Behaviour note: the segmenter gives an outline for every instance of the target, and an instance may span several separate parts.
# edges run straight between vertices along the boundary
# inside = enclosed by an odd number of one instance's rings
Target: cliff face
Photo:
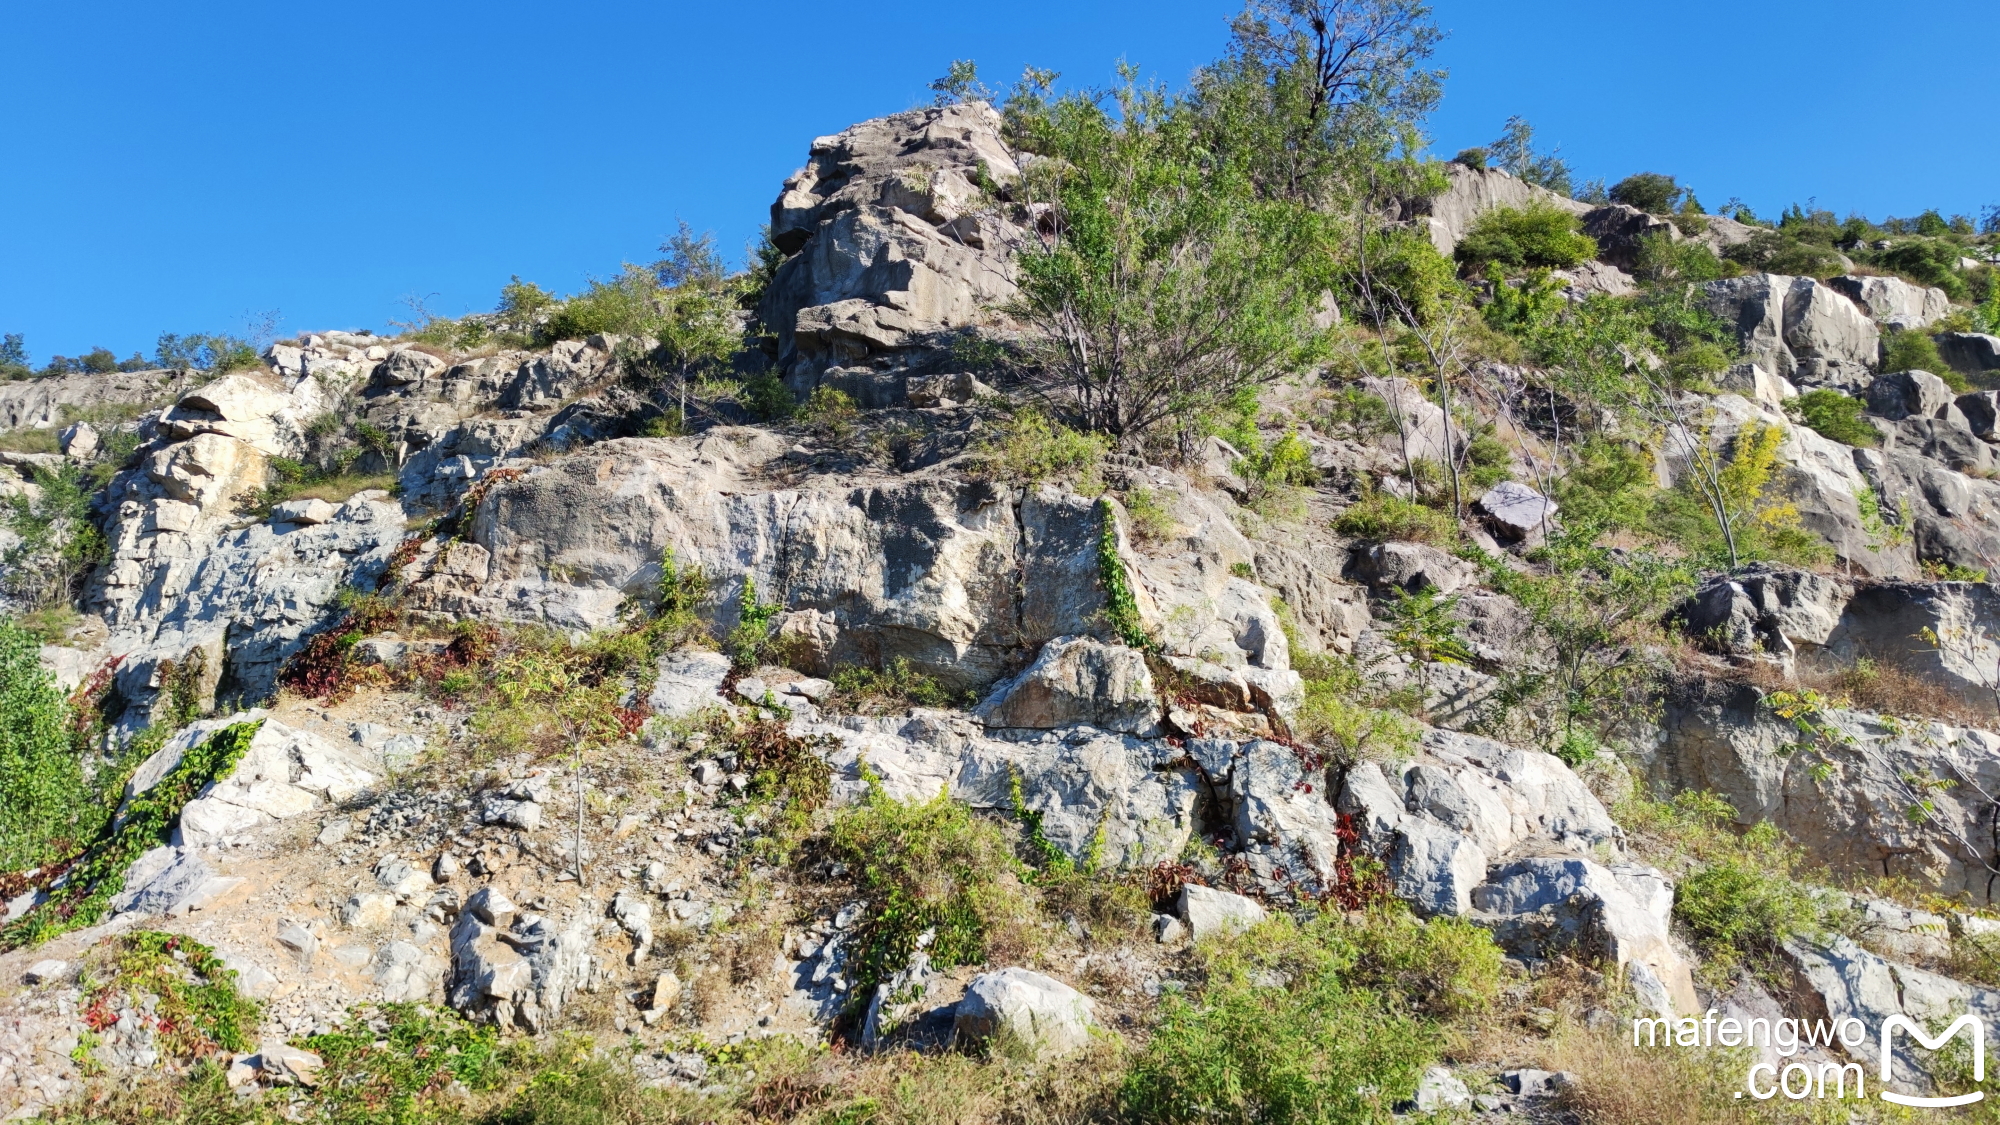
[[[105,747],[172,727],[118,799],[142,802],[233,730],[246,748],[180,797],[164,835],[118,865],[115,895],[90,925],[6,954],[0,1094],[8,1108],[59,1102],[93,1064],[143,1071],[163,1048],[141,1019],[95,1048],[80,1045],[78,965],[97,944],[143,925],[215,946],[265,1008],[262,1053],[243,1052],[233,1082],[294,1083],[321,1061],[294,1044],[360,1002],[433,1001],[514,1033],[613,1026],[643,1045],[647,1080],[698,1089],[711,1062],[678,1046],[676,1027],[725,1043],[773,1035],[935,1045],[939,1023],[967,1037],[1026,1027],[1050,1054],[1088,1042],[1088,1024],[1149,1027],[1160,991],[1193,975],[1184,939],[1236,932],[1270,911],[1385,908],[1478,925],[1528,975],[1583,959],[1648,1012],[1698,1014],[1724,985],[1767,1005],[1766,982],[1706,974],[1675,899],[1684,870],[1614,816],[1634,794],[1719,793],[1739,828],[1775,824],[1828,876],[1891,877],[1960,899],[1959,914],[1899,913],[1866,940],[1786,946],[1795,992],[1830,1012],[1877,1012],[1840,974],[1858,964],[1911,975],[1951,961],[1924,927],[1980,934],[1993,881],[1999,604],[1985,581],[1917,581],[1925,570],[1987,568],[2000,553],[1993,392],[1954,395],[1930,374],[1880,372],[1882,327],[1927,327],[1943,297],[1892,279],[1749,276],[1708,284],[1696,297],[1733,327],[1746,362],[1718,377],[1702,428],[1648,452],[1663,485],[1760,427],[1780,434],[1772,487],[1831,561],[1822,572],[1766,565],[1708,577],[1680,609],[1671,688],[1633,688],[1620,743],[1589,763],[1506,716],[1527,682],[1563,672],[1547,619],[1506,591],[1556,517],[1533,439],[1511,450],[1450,551],[1341,519],[1393,486],[1408,456],[1451,458],[1466,426],[1505,422],[1489,395],[1455,421],[1409,382],[1355,384],[1395,425],[1339,424],[1314,374],[1276,391],[1318,484],[1274,491],[1220,438],[1178,465],[1102,450],[1058,470],[1011,468],[1003,447],[1016,403],[961,363],[954,335],[1004,336],[1024,215],[1002,203],[1021,166],[990,106],[971,104],[897,114],[817,140],[772,207],[772,242],[785,255],[755,309],[777,372],[797,399],[833,387],[860,409],[760,425],[746,411],[649,435],[631,410],[656,342],[607,336],[473,352],[335,331],[275,345],[252,372],[71,376],[0,387],[0,429],[57,428],[82,408],[121,407],[129,420],[66,426],[59,453],[0,453],[0,494],[35,504],[59,471],[98,469],[103,554],[64,599],[83,615],[41,652],[46,666],[107,724]],[[952,953],[934,925],[888,965],[864,961],[880,893],[849,862],[773,844],[797,790],[779,755],[824,784],[803,817],[941,797],[1015,833],[1032,862],[1145,885],[1151,906],[1119,937],[1079,906],[1033,922],[1034,942]],[[1573,272],[1572,293],[1629,291],[1632,241],[1652,230],[1727,247],[1748,236],[1719,218],[1692,235],[1656,216],[1557,200],[1599,234],[1602,258]],[[1481,213],[1546,195],[1501,173],[1454,169],[1448,192],[1407,213],[1447,253]],[[1879,446],[1844,446],[1786,413],[1801,386],[1849,388],[1865,400]],[[329,417],[367,426],[337,495],[280,495]],[[10,922],[69,908],[62,869],[8,880]],[[1860,670],[1910,692],[1799,697]],[[1389,708],[1354,705],[1329,668],[1345,669]],[[1992,1006],[1985,987],[1935,977],[1960,1002]],[[7,564],[18,579],[42,563],[17,534]],[[1015,860],[977,880],[1017,888]],[[1514,374],[1489,361],[1475,375],[1502,388]]]

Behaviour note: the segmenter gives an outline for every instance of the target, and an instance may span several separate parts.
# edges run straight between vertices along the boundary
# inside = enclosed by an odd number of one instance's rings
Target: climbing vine
[[[1115,634],[1127,646],[1145,652],[1158,651],[1159,644],[1144,628],[1121,554],[1118,549],[1116,516],[1109,500],[1099,500],[1099,509],[1102,521],[1098,554],[1100,574],[1106,597],[1105,617]]]
[[[134,796],[95,841],[71,858],[41,870],[30,885],[47,890],[47,898],[24,915],[0,929],[0,952],[34,944],[102,920],[112,899],[123,890],[124,872],[143,852],[168,841],[184,807],[211,782],[228,776],[263,725],[260,720],[225,727],[187,750],[171,771],[150,789]]]

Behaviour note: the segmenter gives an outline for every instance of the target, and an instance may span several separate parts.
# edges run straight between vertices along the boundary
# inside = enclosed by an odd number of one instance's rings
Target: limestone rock
[[[1502,207],[1521,209],[1536,205],[1551,206],[1577,215],[1589,210],[1589,206],[1529,183],[1497,168],[1476,169],[1453,163],[1442,165],[1450,186],[1441,194],[1405,204],[1402,220],[1423,222],[1437,251],[1449,259],[1457,245],[1482,213]]]
[[[1485,514],[1489,526],[1504,542],[1523,542],[1542,535],[1550,526],[1559,509],[1556,503],[1528,486],[1512,481],[1503,481],[1485,493],[1477,502],[1478,509]]]
[[[49,429],[64,425],[65,409],[115,404],[142,407],[167,404],[201,378],[197,373],[164,369],[151,369],[135,372],[79,373],[0,384],[0,431],[24,428]]]
[[[1502,945],[1526,956],[1546,957],[1570,948],[1605,959],[1635,976],[1640,999],[1668,1002],[1649,1005],[1668,1014],[1700,1010],[1689,967],[1672,944],[1669,928],[1673,899],[1673,884],[1654,869],[1630,864],[1606,867],[1584,857],[1550,857],[1525,858],[1499,868],[1473,893],[1473,902]]]
[[[1785,656],[1823,646],[1834,632],[1853,593],[1853,587],[1823,575],[1778,564],[1757,563],[1730,574],[1709,578],[1676,613],[1688,634],[1730,652],[1747,654],[1759,650]]]
[[[1807,754],[1792,750],[1802,737],[1795,726],[1775,713],[1760,690],[1749,685],[1702,681],[1684,684],[1669,694],[1662,722],[1664,738],[1646,768],[1657,791],[1710,790],[1729,802],[1743,827],[1768,820],[1796,841],[1812,861],[1840,873],[1899,876],[1954,894],[1964,891],[1984,902],[1988,873],[1981,859],[1966,856],[1956,839],[1982,839],[1990,809],[1977,791],[2000,792],[2000,734],[1942,723],[1901,722],[1868,713],[1828,707],[1814,720],[1834,733]],[[1933,778],[1955,783],[1944,788],[1917,790],[1912,782]],[[1823,763],[1834,771],[1835,784],[1822,783],[1814,768]],[[1915,821],[1908,812],[1922,800],[1932,811]]]
[[[1152,677],[1142,653],[1120,645],[1106,644],[1088,637],[1059,637],[1048,642],[1032,664],[1020,674],[997,685],[993,693],[974,713],[990,727],[1048,729],[1084,724],[1115,732],[1149,736],[1156,732],[1159,707]]]
[[[1194,941],[1242,933],[1265,919],[1267,915],[1263,907],[1249,898],[1229,892],[1190,883],[1183,885],[1176,907],[1178,915]]]
[[[1881,375],[1868,386],[1867,400],[1869,411],[1892,421],[1913,417],[1928,419],[1941,417],[1947,409],[1954,405],[1955,394],[1941,378],[1924,371],[1907,371]]]
[[[801,394],[826,369],[873,356],[895,355],[941,330],[982,323],[1014,293],[1011,247],[1022,235],[984,195],[978,182],[1007,184],[1019,176],[1014,156],[1002,138],[998,112],[982,102],[911,111],[865,122],[813,143],[808,164],[788,179],[772,210],[771,239],[787,255],[757,311],[759,319],[777,334],[779,362]]]
[[[1859,305],[1835,289],[1813,279],[1767,274],[1756,274],[1705,283],[1696,292],[1697,299],[1732,326],[1748,360],[1799,384],[1854,388],[1865,385],[1879,357],[1880,331]]]
[[[1644,240],[1648,238],[1664,238],[1671,242],[1681,242],[1686,238],[1672,222],[1664,218],[1647,214],[1630,205],[1612,203],[1587,211],[1581,218],[1581,230],[1597,242],[1599,259],[1626,270],[1636,269]]]
[[[720,690],[732,666],[729,658],[719,653],[700,650],[681,650],[662,657],[649,705],[655,714],[671,718],[687,716],[706,708],[723,706]]]
[[[1478,570],[1470,563],[1423,543],[1389,542],[1378,544],[1365,544],[1355,548],[1348,562],[1347,576],[1380,592],[1399,590],[1414,594],[1430,587],[1442,594],[1453,593],[1475,582]]]
[[[1055,979],[1025,969],[1010,967],[977,976],[969,985],[955,1012],[954,1025],[960,1040],[969,1044],[996,1040],[1002,1049],[1021,1049],[1037,1059],[1048,1059],[1074,1053],[1087,1045],[1091,1030],[1096,1024],[1093,1001]]]
[[[273,506],[271,518],[274,524],[292,524],[302,526],[311,526],[330,522],[339,510],[327,501],[310,498],[283,502]]]
[[[1798,397],[1800,391],[1790,382],[1756,363],[1734,364],[1713,380],[1718,388],[1736,393],[1767,406],[1781,409],[1786,400]]]
[[[1941,356],[1956,371],[1969,376],[1983,376],[2000,369],[2000,336],[1972,333],[1944,333],[1934,337]]]
[[[1890,1017],[1900,1015],[1915,1021],[1928,1036],[1938,1034],[1957,1017],[1968,1013],[1989,1024],[2000,1015],[2000,992],[1968,984],[1872,954],[1843,935],[1831,935],[1822,943],[1799,938],[1784,943],[1785,955],[1791,966],[1793,991],[1810,997],[1829,1020],[1858,1019],[1869,1033],[1846,1051],[1863,1063],[1870,1080],[1875,1079],[1882,1069],[1880,1028]],[[1908,1034],[1892,1038],[1889,1087],[1927,1092],[1931,1084],[1928,1052],[1919,1053]]]
[[[1846,296],[1864,309],[1880,326],[1902,330],[1922,330],[1951,314],[1951,304],[1948,295],[1940,288],[1919,286],[1895,277],[1846,275],[1827,279],[1826,284]]]

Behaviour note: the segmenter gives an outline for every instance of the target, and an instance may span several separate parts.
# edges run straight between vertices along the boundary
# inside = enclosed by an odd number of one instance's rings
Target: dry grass
[[[397,483],[396,474],[349,474],[283,489],[282,494],[275,497],[273,503],[299,499],[318,499],[333,503],[343,503],[359,492],[372,489],[388,491]]]
[[[1841,707],[1912,719],[1939,720],[1960,725],[1984,727],[1992,725],[1992,714],[1968,704],[1936,682],[1864,659],[1844,668],[1815,668],[1801,660],[1789,678],[1775,665],[1760,662],[1735,670],[1737,678],[1768,692],[1810,690],[1820,694]]]

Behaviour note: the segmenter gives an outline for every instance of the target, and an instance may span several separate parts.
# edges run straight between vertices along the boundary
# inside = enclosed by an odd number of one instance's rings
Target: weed
[[[1066,480],[1084,494],[1102,491],[1102,462],[1109,448],[1107,440],[1099,434],[1074,430],[1055,422],[1040,412],[1026,409],[1009,418],[983,453],[987,472],[1003,479],[1033,484],[1048,480]]]
[[[912,707],[941,709],[969,705],[977,700],[972,692],[957,696],[932,677],[916,669],[907,658],[898,656],[878,670],[852,665],[837,666],[831,677],[836,693],[828,702],[829,709],[859,714],[880,714]]]
[[[452,1011],[419,1004],[385,1004],[376,1009],[356,1008],[338,1030],[306,1037],[302,1045],[320,1056],[324,1064],[312,1102],[319,1120],[343,1123],[415,1123],[454,1117],[459,1095],[452,1090],[455,1083],[466,1093],[482,1093],[498,1087],[504,1073],[496,1029],[467,1022]]]
[[[1179,525],[1173,520],[1171,512],[1156,490],[1140,485],[1124,492],[1122,499],[1131,524],[1133,538],[1143,542],[1158,542],[1171,538],[1180,531]]]
[[[755,667],[761,659],[770,636],[771,622],[783,608],[782,603],[763,603],[759,601],[754,577],[746,573],[739,596],[739,622],[729,635],[724,645],[738,669],[748,670]]]
[[[113,976],[89,990],[82,1002],[86,1012],[113,1012],[128,1006],[138,1010],[159,1034],[159,1043],[170,1058],[191,1059],[246,1050],[258,1020],[259,1004],[237,993],[233,971],[226,969],[211,948],[183,936],[143,930],[110,939],[108,959]]]
[[[1384,492],[1370,492],[1334,520],[1333,529],[1343,535],[1367,541],[1406,541],[1448,546],[1457,540],[1457,526],[1448,514]]]
[[[724,733],[723,742],[737,753],[742,768],[750,775],[748,794],[752,800],[777,804],[786,831],[785,845],[804,835],[813,814],[826,804],[831,792],[831,769],[818,753],[836,742],[831,736],[800,737],[789,733],[783,720],[772,719],[749,722]]]
[[[993,946],[1021,928],[1031,912],[1019,880],[1020,867],[1001,832],[943,793],[930,800],[898,801],[873,782],[864,798],[835,817],[829,837],[833,854],[854,869],[869,910],[853,941],[857,996],[867,996],[875,983],[901,970],[926,936],[931,963],[939,968],[984,962]]]
[[[1871,448],[1880,444],[1880,434],[1864,418],[1863,404],[1858,400],[1831,389],[1821,388],[1808,391],[1785,403],[1786,413],[1826,438],[1852,446]]]
[[[1121,1102],[1132,1119],[1163,1122],[1242,1120],[1281,1123],[1385,1120],[1390,1106],[1412,1097],[1418,1077],[1445,1044],[1436,1016],[1476,1009],[1490,1000],[1500,975],[1500,953],[1483,930],[1457,921],[1421,922],[1388,911],[1369,914],[1362,926],[1349,926],[1334,915],[1317,915],[1303,922],[1276,917],[1239,936],[1196,947],[1201,986],[1191,996],[1165,996],[1152,1038],[1123,1079]]]

